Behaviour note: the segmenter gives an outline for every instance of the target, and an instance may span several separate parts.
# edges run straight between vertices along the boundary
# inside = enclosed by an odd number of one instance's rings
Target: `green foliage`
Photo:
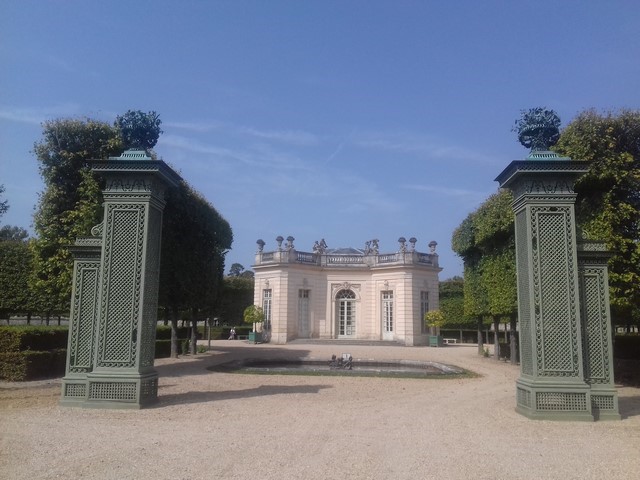
[[[508,317],[517,313],[517,287],[515,257],[515,246],[511,243],[500,251],[496,252],[492,255],[487,255],[482,259],[481,266],[482,281],[487,295],[487,314],[496,317]]]
[[[478,254],[476,246],[474,224],[475,214],[473,213],[467,216],[457,228],[453,231],[451,245],[453,251],[466,261],[468,259],[477,255]]]
[[[575,189],[578,195],[576,206],[577,221],[585,238],[605,241],[613,254],[609,264],[609,272],[612,312],[615,323],[640,323],[640,110],[625,110],[615,113],[600,114],[592,109],[579,114],[564,130],[555,150],[576,160],[585,160],[589,162],[589,170],[576,184]]]
[[[159,137],[163,132],[160,127],[162,123],[158,115],[154,110],[147,113],[137,110],[138,111],[129,110],[125,114],[116,117],[114,125],[119,131],[120,136],[124,149],[141,149],[145,150],[152,149],[156,144]]]
[[[468,324],[474,319],[490,316],[508,317],[517,311],[517,285],[515,272],[514,217],[511,205],[513,201],[512,193],[503,190],[490,196],[476,211],[471,213],[454,232],[452,239],[452,246],[455,252],[464,259],[464,290],[463,311]]]
[[[17,326],[0,326],[0,351],[5,352],[16,352],[26,350],[45,351],[66,348],[67,344],[67,333],[68,329],[64,327]]]
[[[0,242],[7,241],[25,241],[28,237],[28,232],[24,228],[8,225],[6,225],[0,228]]]
[[[64,373],[66,358],[67,328],[45,327],[0,327],[0,378],[9,381],[20,381],[59,376]]]
[[[216,316],[220,318],[222,322],[229,324],[240,324],[243,320],[244,309],[253,304],[254,298],[254,282],[253,278],[237,277],[226,276],[223,280],[222,292],[219,296],[216,308]]]
[[[183,181],[178,187],[171,190],[166,195],[167,203],[164,213],[164,224],[162,242],[162,263],[160,275],[159,305],[169,312],[176,312],[187,309],[200,313],[205,316],[211,316],[220,290],[224,269],[224,252],[231,247],[233,237],[230,225],[202,196]]]
[[[614,357],[621,359],[640,359],[640,336],[636,335],[616,335],[614,342]]]
[[[255,324],[256,323],[261,323],[264,319],[264,313],[263,308],[255,305],[250,305],[244,310],[243,315],[243,319],[245,323]]]
[[[445,317],[442,311],[438,310],[433,310],[425,313],[424,320],[428,327],[442,327],[445,323]]]
[[[440,311],[444,317],[440,328],[455,328],[468,327],[474,320],[464,315],[464,280],[460,277],[454,277],[439,283],[439,299]]]
[[[230,268],[229,271],[228,275],[231,277],[239,277],[245,269],[244,266],[238,263],[233,263]]]
[[[31,296],[29,288],[29,276],[33,262],[32,259],[32,253],[27,242],[18,239],[0,241],[0,317],[9,318],[9,316],[19,313],[28,313],[32,306]],[[9,234],[12,238],[17,235],[19,239],[21,235],[14,232]]]
[[[45,185],[45,190],[41,193],[34,219],[34,225],[37,237],[31,245],[34,260],[33,271],[30,284],[34,294],[35,304],[39,311],[48,313],[68,311],[71,286],[72,260],[66,248],[74,242],[77,236],[89,234],[90,228],[100,222],[101,206],[100,186],[89,168],[87,160],[115,155],[122,148],[115,129],[106,123],[93,120],[59,119],[43,123],[43,139],[34,145],[34,150]]]
[[[9,205],[7,200],[2,200],[4,201],[0,201],[0,218],[8,211]],[[4,193],[5,189],[4,185],[0,185],[0,195]]]
[[[514,235],[515,230],[514,223],[514,216],[512,206],[513,200],[513,196],[511,192],[507,190],[501,190],[497,193],[492,195],[476,210],[473,220],[476,247],[480,249],[484,254],[501,249],[510,242]]]

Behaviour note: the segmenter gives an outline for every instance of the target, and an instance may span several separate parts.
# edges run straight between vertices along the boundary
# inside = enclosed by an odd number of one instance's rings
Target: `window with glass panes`
[[[263,292],[263,305],[262,305],[264,316],[264,328],[269,329],[271,328],[271,324],[272,290],[270,289],[264,289]]]
[[[393,303],[393,291],[382,291],[382,305],[383,325],[384,331],[388,333],[394,331]]]
[[[420,313],[421,327],[423,333],[427,331],[425,319],[425,315],[429,310],[429,291],[421,291],[420,295],[421,303]]]

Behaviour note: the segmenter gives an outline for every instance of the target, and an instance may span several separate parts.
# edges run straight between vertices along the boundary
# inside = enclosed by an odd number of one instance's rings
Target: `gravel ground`
[[[469,479],[637,479],[640,473],[640,388],[619,387],[622,421],[593,423],[533,421],[515,413],[515,383],[519,367],[477,356],[475,346],[451,346],[443,348],[328,345],[255,345],[237,341],[215,341],[211,353],[157,361],[156,368],[160,376],[159,403],[144,410],[102,410],[59,407],[61,380],[16,384],[0,383],[0,478],[13,479],[218,479]],[[427,380],[410,379],[243,375],[210,372],[205,367],[236,358],[294,356],[328,359],[347,351],[355,358],[429,360],[458,365],[480,374],[475,378]]]

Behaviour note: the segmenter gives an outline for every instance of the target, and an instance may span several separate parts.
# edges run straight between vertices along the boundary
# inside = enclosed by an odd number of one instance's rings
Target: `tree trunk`
[[[179,354],[178,345],[178,336],[177,332],[178,328],[178,314],[177,309],[172,309],[171,328],[171,355],[170,353],[171,358],[178,358],[178,352]]]
[[[45,320],[45,325],[48,326],[50,325],[50,312],[47,312]]]
[[[482,329],[483,325],[481,316],[477,319],[477,323],[478,345],[478,354],[480,355],[484,355],[483,334]]]
[[[28,313],[27,314],[26,321],[27,325],[31,325],[31,316],[32,316],[30,312]]]
[[[494,354],[495,360],[500,360],[499,337],[499,327],[500,323],[499,318],[498,316],[494,317]]]
[[[57,317],[57,326],[61,326],[61,317],[59,314]]]
[[[195,314],[192,318],[191,323],[192,327],[191,330],[191,335],[189,349],[191,355],[195,355],[197,352],[197,320],[195,316]]]
[[[512,314],[510,320],[510,360],[511,364],[515,365],[518,361],[517,354],[517,343],[516,339],[517,331],[517,314]]]
[[[194,307],[191,311],[191,340],[189,343],[189,353],[194,356],[198,351],[197,347],[198,343],[198,318],[196,315],[197,311]]]

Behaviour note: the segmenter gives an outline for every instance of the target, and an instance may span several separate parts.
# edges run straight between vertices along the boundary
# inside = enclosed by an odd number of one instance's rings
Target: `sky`
[[[90,118],[110,122],[130,109],[159,112],[164,132],[154,150],[217,209],[233,228],[234,243],[226,258],[227,269],[235,262],[250,270],[259,238],[266,242],[265,251],[276,249],[276,236],[294,236],[296,250],[311,251],[315,241],[324,238],[329,248],[364,247],[366,240],[379,239],[381,254],[398,251],[398,237],[417,237],[417,251],[428,252],[428,242],[436,240],[443,280],[463,273],[462,260],[451,251],[451,234],[498,186],[494,179],[510,162],[529,155],[511,130],[522,110],[541,106],[555,110],[565,125],[586,108],[604,111],[640,107],[640,4],[637,0],[441,1],[316,0],[146,1],[62,1],[0,0],[0,176],[10,208],[0,222],[32,230],[32,214],[43,186],[32,146],[42,137],[42,121],[60,118]]]

